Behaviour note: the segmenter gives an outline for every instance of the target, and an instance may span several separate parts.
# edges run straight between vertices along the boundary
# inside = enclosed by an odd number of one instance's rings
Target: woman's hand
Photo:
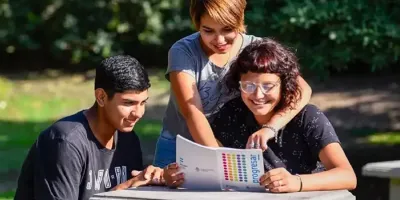
[[[164,173],[163,175],[166,185],[172,188],[176,188],[183,184],[184,180],[184,175],[183,173],[179,171],[179,165],[175,163],[171,163],[164,168]]]
[[[300,177],[291,174],[284,168],[277,168],[269,171],[260,177],[260,185],[263,186],[271,192],[277,193],[290,192],[298,192],[301,188],[301,182]]]
[[[267,142],[272,138],[273,138],[275,134],[274,131],[269,128],[261,128],[261,129],[252,134],[248,139],[246,146],[247,149],[257,149],[261,148],[264,152],[268,147],[267,146]]]

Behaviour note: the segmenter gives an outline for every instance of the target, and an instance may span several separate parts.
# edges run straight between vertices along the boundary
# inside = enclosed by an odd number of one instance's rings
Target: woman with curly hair
[[[216,139],[225,147],[244,149],[249,148],[259,148],[260,144],[251,142],[259,140],[248,140],[256,130],[265,127],[270,117],[274,115],[280,109],[292,109],[301,97],[301,91],[296,80],[300,74],[296,56],[287,48],[272,39],[264,38],[248,45],[239,55],[232,65],[226,77],[226,83],[231,92],[239,92],[240,96],[226,103],[220,110],[211,126]],[[267,141],[268,148],[263,152],[265,173],[260,179],[260,184],[271,192],[291,192],[325,190],[354,189],[356,185],[356,176],[341,146],[334,129],[328,119],[316,106],[308,104],[282,129],[274,135],[269,136],[274,139]],[[164,173],[168,185],[180,185],[184,180],[183,175],[173,176],[179,166],[172,163]]]

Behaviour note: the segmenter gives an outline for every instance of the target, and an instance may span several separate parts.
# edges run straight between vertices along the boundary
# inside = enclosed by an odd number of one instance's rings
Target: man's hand
[[[170,164],[164,168],[164,178],[167,186],[171,187],[172,188],[176,188],[183,184],[184,180],[184,174],[180,172],[179,171],[179,165],[175,163],[171,163],[173,164]]]
[[[130,187],[137,187],[145,185],[154,184],[160,185],[163,184],[163,175],[164,171],[161,168],[150,165],[145,169],[143,171],[139,172],[132,171],[132,175],[137,175],[132,178],[133,180],[132,186]]]
[[[126,189],[132,187],[137,187],[152,184],[160,185],[164,184],[163,177],[163,169],[162,169],[151,165],[142,171],[138,171],[134,170],[131,172],[133,177],[134,178],[132,178],[125,182],[120,184],[113,188],[113,190],[117,190]]]
[[[267,146],[267,142],[272,138],[274,137],[275,133],[271,129],[267,128],[261,128],[261,129],[252,134],[248,139],[246,146],[247,149],[257,149],[261,148],[263,152],[264,151],[268,148]]]

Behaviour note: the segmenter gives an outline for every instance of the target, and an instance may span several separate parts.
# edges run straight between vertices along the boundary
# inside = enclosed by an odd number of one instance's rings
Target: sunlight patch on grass
[[[0,101],[5,101],[3,100],[7,99],[10,94],[12,90],[12,86],[13,86],[11,82],[7,79],[3,78],[0,76]]]
[[[156,70],[152,70],[149,76],[150,81],[151,85],[151,86],[150,90],[156,90],[156,92],[161,91],[159,90],[163,91],[168,90],[170,86],[169,82],[165,77],[165,70],[162,70],[158,69]]]
[[[8,101],[9,101],[8,105],[5,109],[0,111],[0,119],[14,120],[19,121],[23,121],[27,120],[32,121],[37,121],[48,120],[49,118],[53,118],[62,116],[63,114],[70,113],[79,107],[80,103],[79,99],[75,99],[73,98],[69,99],[65,98],[46,98],[39,96],[20,94],[21,95],[11,97]]]
[[[4,78],[0,77],[0,120],[27,121],[42,121],[57,118],[71,113],[82,107],[82,100],[85,100],[91,97],[85,94],[77,95],[71,95],[65,94],[62,96],[58,96],[46,90],[37,91],[41,88],[40,82],[34,85],[27,91],[23,90],[21,84],[12,84],[12,82]],[[59,88],[60,92],[64,90],[63,88]]]
[[[395,145],[400,144],[400,132],[388,132],[384,133],[377,133],[367,136],[367,139],[369,143],[378,144],[382,144]]]

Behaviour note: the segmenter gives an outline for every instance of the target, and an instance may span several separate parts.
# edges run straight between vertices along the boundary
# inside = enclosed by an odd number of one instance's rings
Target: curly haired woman
[[[220,110],[211,126],[216,139],[225,147],[244,149],[245,147],[258,148],[262,144],[251,142],[259,140],[248,140],[254,132],[262,127],[274,129],[266,124],[270,118],[278,111],[284,108],[291,110],[301,97],[301,91],[297,79],[300,74],[296,56],[288,49],[274,40],[266,38],[249,44],[239,55],[226,76],[226,83],[231,92],[240,92],[240,96],[226,103]],[[267,143],[268,148],[263,152],[265,173],[259,180],[260,184],[271,192],[292,192],[325,190],[354,189],[357,183],[355,174],[341,146],[334,129],[328,119],[316,106],[308,104],[282,129],[269,137],[270,139]],[[164,174],[167,184],[171,186],[178,186],[185,180],[182,174],[175,175],[179,167],[175,164],[170,164]]]

